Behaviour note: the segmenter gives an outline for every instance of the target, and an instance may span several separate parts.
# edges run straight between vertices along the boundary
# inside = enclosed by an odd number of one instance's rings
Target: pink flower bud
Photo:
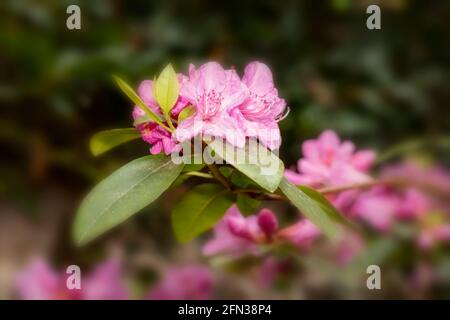
[[[261,229],[266,235],[268,237],[269,237],[277,230],[278,226],[278,222],[276,216],[268,209],[263,209],[258,215],[258,221],[257,219],[258,224]]]

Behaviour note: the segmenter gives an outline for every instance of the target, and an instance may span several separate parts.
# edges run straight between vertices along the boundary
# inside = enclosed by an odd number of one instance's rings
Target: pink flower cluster
[[[81,289],[68,289],[66,282],[69,275],[63,272],[59,273],[55,271],[42,259],[38,259],[31,263],[29,267],[19,275],[16,284],[17,292],[20,298],[26,300],[121,300],[127,298],[127,292],[121,275],[122,275],[120,264],[114,260],[107,261],[96,267],[91,274],[86,277],[81,279]]]
[[[430,200],[422,193],[417,190],[412,188],[402,191],[394,190],[385,186],[379,186],[371,189],[371,190],[359,193],[352,203],[348,207],[345,212],[351,217],[358,218],[368,223],[378,231],[386,232],[390,230],[394,222],[398,220],[417,219],[424,215],[430,208]]]
[[[202,252],[206,255],[227,254],[237,257],[247,254],[258,255],[264,252],[264,245],[276,243],[290,243],[302,250],[308,250],[320,236],[320,231],[306,218],[292,225],[279,230],[277,217],[268,209],[262,209],[258,214],[246,217],[241,214],[236,206],[232,206],[214,229],[214,237],[205,244]],[[286,170],[285,175],[292,183],[300,185],[308,185],[315,188],[366,183],[373,181],[369,174],[376,154],[370,150],[356,150],[352,142],[342,140],[332,131],[326,130],[317,139],[304,141],[302,148],[304,157],[298,161],[297,171]],[[327,195],[328,199],[349,218],[367,223],[376,230],[382,232],[389,232],[394,223],[405,221],[416,222],[419,226],[430,211],[438,207],[436,201],[417,188],[409,187],[400,189],[381,184],[367,189],[343,191],[336,194]],[[381,172],[380,177],[401,178],[401,177],[414,178],[417,182],[430,184],[447,192],[450,187],[450,176],[444,170],[435,168],[425,171],[407,164],[386,167]],[[346,264],[364,248],[364,241],[357,234],[349,233],[336,247],[334,252],[336,260],[339,264]],[[423,248],[428,248],[439,242],[450,242],[450,224],[441,224],[423,228],[417,239],[417,243]]]
[[[145,141],[152,145],[150,152],[154,154],[162,152],[168,154],[176,150],[179,143],[190,139],[200,134],[210,136],[222,138],[234,146],[243,147],[247,138],[257,138],[264,145],[272,150],[278,148],[282,142],[277,122],[286,105],[285,101],[278,96],[278,92],[274,85],[272,74],[270,70],[265,64],[258,62],[253,62],[247,65],[242,78],[232,69],[225,70],[219,63],[209,62],[197,68],[190,66],[188,76],[178,75],[180,90],[178,99],[170,115],[178,126],[173,134],[151,121],[137,125]],[[142,99],[151,110],[158,115],[162,114],[161,109],[153,96],[152,81],[144,80],[139,87],[138,93]],[[193,106],[195,111],[193,115],[183,121],[177,121],[179,113],[188,105]],[[133,113],[134,120],[144,116],[144,112],[136,106]]]
[[[261,253],[262,245],[269,244],[279,241],[284,241],[294,245],[303,250],[309,249],[313,242],[320,234],[319,230],[308,220],[303,220],[293,225],[283,229],[278,229],[278,220],[272,211],[266,208],[261,210],[258,214],[247,217],[242,215],[236,205],[230,208],[222,219],[214,228],[214,238],[208,241],[203,248],[204,255],[229,254],[238,257],[245,254],[250,254],[257,255]]]
[[[286,170],[285,175],[292,183],[299,185],[308,185],[314,187],[339,185],[340,184],[364,182],[371,179],[367,174],[373,163],[375,158],[375,152],[368,150],[355,151],[355,147],[353,143],[349,141],[341,141],[335,132],[326,129],[316,140],[307,140],[303,142],[302,147],[303,157],[297,163],[297,172],[290,170]]]
[[[353,143],[346,141],[341,141],[334,131],[326,130],[315,140],[307,140],[302,144],[303,157],[298,162],[296,171],[286,169],[285,176],[293,183],[299,185],[308,185],[314,187],[326,187],[370,182],[371,178],[368,173],[374,163],[375,153],[369,150],[356,151]],[[356,190],[344,191],[337,194],[328,195],[329,200],[339,209],[350,218],[364,221],[378,231],[387,232],[391,230],[393,224],[399,221],[419,221],[437,205],[436,201],[413,186],[399,190],[386,185],[379,185],[367,190]],[[427,185],[441,190],[450,193],[450,176],[444,170],[436,168],[425,170],[407,163],[384,168],[380,174],[381,179],[385,177],[391,178],[405,178],[419,185]],[[449,238],[446,224],[423,232],[419,241],[423,247],[438,240],[444,241]]]

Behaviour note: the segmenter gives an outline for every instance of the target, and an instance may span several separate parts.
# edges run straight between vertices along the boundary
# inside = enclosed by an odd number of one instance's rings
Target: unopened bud
[[[276,216],[268,209],[263,209],[258,215],[258,224],[262,231],[269,237],[277,230],[278,226],[278,222]]]

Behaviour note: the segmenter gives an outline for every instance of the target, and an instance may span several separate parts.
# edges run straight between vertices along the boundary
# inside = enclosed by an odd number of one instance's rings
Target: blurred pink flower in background
[[[16,284],[17,291],[21,299],[28,300],[35,300],[40,299],[44,300],[57,299],[79,299],[80,293],[78,290],[70,291],[66,288],[65,278],[61,275],[57,274],[44,260],[40,259],[31,263],[29,267],[18,276]]]
[[[82,289],[83,299],[88,300],[124,300],[128,298],[127,290],[123,278],[123,271],[120,262],[116,260],[110,260],[96,266],[92,272],[87,276],[85,281],[82,280]]]
[[[431,199],[417,189],[410,188],[403,191],[399,196],[401,199],[399,202],[399,206],[396,215],[397,218],[406,220],[419,218],[427,213],[432,207],[432,203]]]
[[[387,188],[382,186],[378,186],[368,191],[360,193],[357,197],[350,210],[350,215],[351,217],[360,219],[366,222],[378,231],[385,232],[389,231],[395,219],[395,215],[399,208],[400,202],[399,198]]]
[[[303,219],[293,225],[281,230],[277,233],[277,237],[280,239],[286,240],[291,243],[297,247],[301,250],[306,250],[310,249],[316,239],[321,235],[320,231],[313,223],[306,219]]]
[[[290,170],[286,170],[285,176],[293,183],[299,185],[307,185],[315,187],[326,186],[349,183],[355,183],[369,181],[370,177],[367,174],[373,163],[375,156],[375,152],[368,150],[355,151],[355,147],[353,143],[349,141],[341,141],[335,132],[326,129],[317,139],[303,141],[302,148],[303,157],[297,163],[297,172]]]
[[[236,205],[233,205],[226,213],[220,222],[214,228],[214,237],[205,244],[202,251],[205,255],[228,254],[239,256],[245,254],[258,254],[260,251],[256,244],[270,237],[277,227],[277,220],[273,213],[267,209],[262,209],[258,215],[253,215],[245,218],[240,212]]]
[[[16,282],[16,289],[20,299],[27,300],[110,300],[127,299],[127,292],[122,279],[122,272],[119,261],[111,260],[107,261],[97,266],[93,272],[84,279],[81,273],[81,289],[68,289],[66,283],[68,277],[71,276],[63,272],[57,272],[51,268],[45,260],[41,259],[36,259],[22,272],[19,275]]]
[[[385,186],[377,186],[367,191],[359,192],[352,203],[349,200],[346,205],[346,209],[343,210],[348,216],[362,219],[367,222],[379,231],[389,231],[394,222],[405,221],[414,221],[423,217],[433,210],[437,210],[441,207],[439,202],[414,186],[401,189]],[[450,181],[449,176],[444,170],[433,168],[427,169],[408,163],[401,163],[396,165],[391,165],[383,168],[380,175],[381,179],[385,178],[392,179],[407,179],[419,185],[425,185],[429,188],[435,188],[445,192],[450,187],[445,183]]]
[[[194,266],[172,267],[166,272],[160,281],[151,291],[148,296],[149,299],[158,300],[207,300],[213,298],[213,294],[215,282],[212,274],[209,269],[203,266],[195,265]]]
[[[379,231],[386,232],[390,230],[394,222],[401,221],[409,221],[417,219],[426,214],[431,207],[431,203],[428,197],[416,189],[396,190],[383,186],[377,186],[369,190],[359,193],[350,207],[345,213],[352,218],[357,218],[367,222],[373,227]]]
[[[434,166],[430,167],[422,166],[417,163],[410,161],[408,161],[386,166],[383,170],[381,174],[382,177],[399,178],[405,178],[418,184],[439,189],[448,193],[450,193],[450,173],[446,170],[438,166]]]
[[[214,227],[214,237],[205,244],[203,251],[205,255],[228,254],[238,257],[242,255],[249,254],[257,255],[262,253],[261,245],[278,241],[287,242],[296,246],[301,250],[307,250],[320,235],[319,229],[306,218],[294,224],[283,229],[278,229],[278,222],[276,217],[271,210],[264,208],[257,214],[245,218],[240,212],[236,205],[233,205],[227,212],[220,222]]]
[[[450,173],[439,166],[426,166],[410,161],[387,166],[380,173],[381,178],[404,180],[410,185],[415,185],[407,189],[409,201],[405,201],[402,209],[405,217],[417,214],[418,210],[421,215],[423,211],[437,210],[441,210],[446,212],[450,212],[450,207],[447,200],[450,196]],[[429,192],[427,194],[423,193],[425,189]],[[432,197],[429,195],[436,195]]]

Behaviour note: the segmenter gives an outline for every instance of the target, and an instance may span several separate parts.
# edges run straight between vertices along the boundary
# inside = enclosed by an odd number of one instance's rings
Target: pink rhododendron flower
[[[244,129],[246,136],[251,137],[258,138],[262,144],[272,150],[279,148],[281,141],[280,133],[277,121],[279,117],[283,112],[286,106],[285,101],[278,96],[278,92],[274,85],[272,74],[268,66],[260,62],[252,62],[246,66],[242,80],[243,84],[247,87],[249,96],[242,104],[232,111],[233,116],[238,119],[239,123]]]
[[[279,231],[277,237],[280,239],[286,240],[296,246],[302,250],[306,250],[310,249],[314,242],[321,234],[319,229],[312,223],[308,219],[303,219],[295,224]]]
[[[191,65],[189,72],[189,79],[179,92],[195,109],[195,114],[179,124],[175,134],[178,141],[182,142],[190,139],[199,134],[210,136],[223,138],[231,144],[238,147],[243,147],[245,143],[245,130],[235,119],[231,117],[229,111],[243,103],[246,99],[248,95],[245,87],[234,70],[224,70],[218,63],[210,62],[203,65],[198,69]]]
[[[375,155],[374,152],[367,150],[355,151],[355,147],[353,143],[349,141],[345,141],[341,142],[338,136],[332,130],[326,130],[315,140],[307,140],[302,145],[303,157],[298,162],[297,167],[298,173],[290,170],[286,170],[286,177],[293,183],[299,185],[309,185],[314,187],[350,183],[355,183],[369,181],[370,179],[367,173],[373,163]]]
[[[243,147],[247,138],[257,138],[262,144],[271,149],[279,148],[281,141],[277,120],[283,112],[286,104],[284,100],[278,97],[278,93],[274,85],[270,69],[265,65],[259,62],[252,62],[246,67],[242,81],[234,70],[224,70],[220,64],[213,62],[209,62],[196,69],[192,64],[189,69],[189,77],[179,74],[180,92],[177,102],[171,111],[171,116],[174,120],[178,120],[178,114],[188,105],[192,105],[195,113],[182,121],[174,121],[176,129],[173,134],[149,120],[137,125],[145,141],[152,145],[150,152],[154,154],[162,152],[168,154],[174,151],[180,151],[179,143],[187,141],[200,134],[206,136],[222,138],[234,146]],[[146,105],[157,115],[163,114],[153,95],[153,81],[145,80],[139,86],[138,93]],[[136,120],[145,118],[145,114],[142,110],[135,106],[132,117]]]
[[[173,267],[169,269],[162,279],[151,291],[148,297],[149,299],[160,300],[206,300],[212,298],[214,286],[214,278],[208,268],[201,266],[186,266],[182,267]]]
[[[31,263],[29,267],[18,276],[16,286],[20,298],[26,300],[86,300],[93,299],[97,300],[110,299],[127,299],[126,290],[121,278],[121,268],[117,261],[108,261],[100,265],[85,279],[81,278],[81,289],[68,289],[66,283],[68,275],[64,272],[59,273],[54,270],[42,259],[38,259]]]

